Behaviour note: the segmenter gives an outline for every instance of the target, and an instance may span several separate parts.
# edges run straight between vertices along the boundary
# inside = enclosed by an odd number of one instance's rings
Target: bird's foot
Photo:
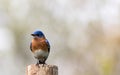
[[[36,66],[39,67],[40,67],[38,62],[37,64],[36,62]]]
[[[41,62],[39,59],[36,64],[36,66],[40,67],[40,63],[42,66],[43,67],[47,64],[45,62]]]
[[[42,68],[43,67],[47,64],[45,62],[44,61]]]

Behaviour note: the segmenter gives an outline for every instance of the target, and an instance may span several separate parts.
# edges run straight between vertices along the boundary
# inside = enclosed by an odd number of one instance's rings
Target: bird
[[[49,55],[50,51],[50,44],[48,40],[46,38],[44,34],[41,30],[36,30],[38,31],[35,31],[30,35],[33,36],[32,40],[30,44],[30,49],[32,52],[35,58],[36,60],[37,58],[37,61],[36,65],[43,64],[43,65],[46,64],[46,61]]]

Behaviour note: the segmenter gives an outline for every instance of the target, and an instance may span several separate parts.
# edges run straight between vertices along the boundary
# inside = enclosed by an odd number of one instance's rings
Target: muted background
[[[51,44],[51,50],[47,63],[57,65],[59,68],[59,75],[119,75],[120,73],[120,0],[0,0],[0,75],[25,75],[26,66],[30,65],[31,64],[35,64],[36,62],[29,48],[29,47],[32,37],[29,35],[36,30],[42,30]]]

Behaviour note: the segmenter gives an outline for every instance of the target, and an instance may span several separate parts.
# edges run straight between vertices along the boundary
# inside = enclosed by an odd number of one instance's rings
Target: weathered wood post
[[[39,67],[34,64],[27,66],[27,75],[58,75],[58,67],[54,65],[46,65],[48,64],[42,65],[43,64],[39,65]]]

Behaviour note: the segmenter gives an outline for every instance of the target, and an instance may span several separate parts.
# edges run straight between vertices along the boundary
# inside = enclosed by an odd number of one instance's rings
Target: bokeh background
[[[51,50],[47,63],[57,65],[59,68],[59,75],[119,75],[120,73],[120,0],[0,0],[0,75],[25,75],[26,69],[28,65],[36,63],[36,61],[33,56],[29,48],[30,43],[32,38],[30,35],[33,31],[40,29],[44,32],[51,45]]]

